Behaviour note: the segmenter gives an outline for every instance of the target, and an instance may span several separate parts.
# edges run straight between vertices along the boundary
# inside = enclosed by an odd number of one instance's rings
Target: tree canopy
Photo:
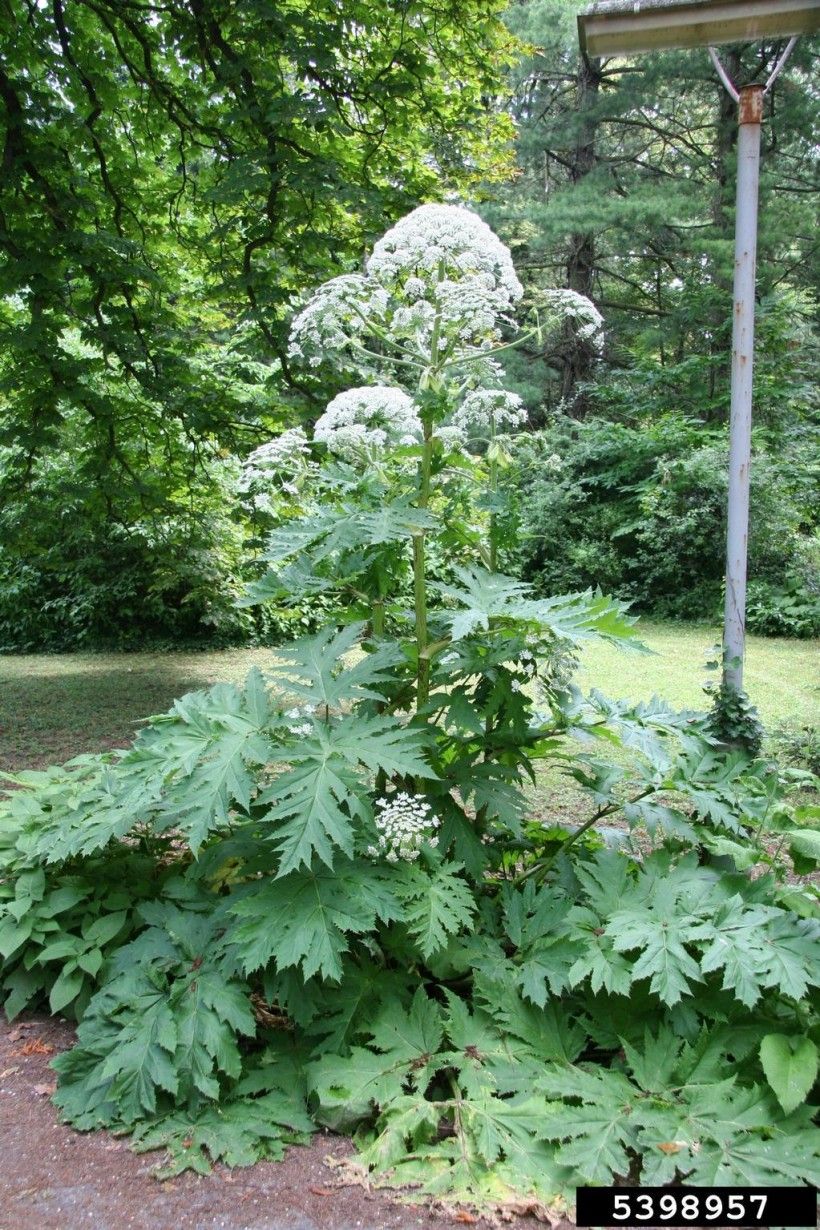
[[[617,369],[648,359],[662,367],[690,362],[682,382],[700,402],[693,410],[722,418],[728,403],[727,363],[730,347],[737,111],[703,50],[590,60],[579,51],[575,15],[584,6],[575,0],[526,0],[511,6],[507,19],[512,30],[532,48],[511,71],[510,111],[517,123],[520,176],[496,195],[491,218],[515,244],[519,261],[533,279],[568,286],[592,297],[606,318],[610,340],[607,361]],[[818,281],[817,243],[813,201],[816,188],[816,97],[812,85],[813,41],[802,38],[765,101],[757,288],[764,317],[783,302],[795,328],[810,320]],[[591,380],[594,354],[570,332],[547,358],[559,377],[552,402],[563,396],[579,414],[589,409],[589,398],[577,387]],[[785,43],[766,41],[720,49],[727,71],[738,84],[766,81]],[[536,382],[543,384],[544,374],[536,365]]]
[[[418,200],[504,173],[506,119],[489,117],[483,101],[511,51],[496,3],[289,2],[244,4],[206,0],[154,4],[117,0],[57,0],[45,5],[5,0],[0,8],[0,92],[4,132],[0,224],[0,284],[4,439],[30,455],[54,438],[69,406],[79,406],[95,422],[107,465],[127,467],[128,424],[152,418],[160,435],[181,429],[195,443],[211,431],[230,439],[259,416],[260,360],[286,384],[292,380],[283,349],[283,320],[296,295],[358,259],[365,238]]]

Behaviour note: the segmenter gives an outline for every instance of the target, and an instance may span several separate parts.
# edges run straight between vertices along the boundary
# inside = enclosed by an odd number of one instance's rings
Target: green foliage
[[[334,869],[291,873],[243,894],[230,909],[241,921],[232,928],[232,938],[242,953],[243,966],[250,972],[266,965],[272,958],[278,971],[299,967],[305,980],[318,973],[325,979],[339,980],[343,972],[342,957],[349,949],[348,935],[360,936],[372,931],[378,920],[386,921],[400,917],[400,909],[388,879],[379,869],[338,859]]]
[[[565,1099],[563,1109],[551,1116],[546,1128],[547,1137],[561,1142],[556,1158],[582,1176],[585,1182],[608,1185],[631,1171],[631,1155],[638,1154],[643,1160],[639,1176],[642,1185],[663,1185],[678,1178],[696,1186],[799,1182],[820,1172],[819,1142],[808,1112],[787,1118],[759,1086],[738,1087],[735,1075],[720,1080],[713,1065],[726,1058],[732,1042],[717,1030],[714,1036],[701,1036],[693,1046],[684,1044],[670,1031],[662,1029],[655,1037],[647,1029],[642,1048],[624,1045],[624,1070],[578,1067],[550,1071],[538,1084],[548,1096]],[[661,1076],[648,1060],[662,1063]]]
[[[709,729],[714,736],[732,746],[745,747],[753,756],[761,750],[764,731],[756,709],[745,692],[739,692],[729,684],[722,680],[719,685],[707,685],[706,692],[713,697],[709,717]]]
[[[357,264],[365,237],[415,203],[509,173],[508,120],[486,108],[513,48],[496,3],[394,5],[380,0],[263,6],[238,16],[230,5],[196,9],[176,0],[146,23],[120,0],[91,9],[69,5],[31,10],[20,0],[9,0],[3,17],[0,125],[4,135],[0,254],[0,646],[21,649],[191,641],[222,644],[277,639],[285,629],[273,614],[237,612],[245,527],[232,517],[226,490],[232,458],[314,403],[337,374],[300,378],[286,360],[287,315],[306,289]]]
[[[229,5],[199,10],[173,0],[146,27],[121,0],[85,7],[34,8],[8,0],[0,109],[5,141],[0,257],[0,647],[13,650],[179,643],[271,643],[324,623],[326,575],[299,562],[259,581],[254,593],[279,605],[239,609],[246,547],[257,550],[267,515],[229,498],[236,459],[282,424],[313,419],[340,382],[340,368],[327,358],[299,373],[287,351],[287,318],[303,294],[329,276],[359,269],[363,245],[383,223],[421,200],[471,196],[499,224],[514,248],[529,294],[564,284],[595,299],[608,313],[607,347],[601,357],[572,320],[502,356],[539,425],[556,409],[599,416],[604,440],[625,420],[664,435],[671,406],[689,421],[691,439],[666,467],[625,477],[628,486],[649,482],[643,509],[616,484],[592,491],[586,467],[567,462],[577,494],[525,496],[527,528],[541,537],[521,562],[548,594],[598,587],[673,617],[712,615],[719,601],[723,479],[712,431],[727,416],[731,253],[736,130],[732,108],[705,60],[674,52],[629,65],[591,62],[578,54],[574,0],[529,0],[518,4],[346,2],[291,0],[281,12],[261,7],[239,21]],[[814,299],[810,168],[815,144],[810,41],[801,41],[767,98],[759,247],[755,419],[772,437],[756,456],[750,629],[804,637],[817,628],[817,565],[810,552]],[[782,47],[765,39],[758,48],[727,49],[728,70],[738,81],[765,80]],[[480,557],[481,535],[470,534],[470,558]],[[510,175],[513,132],[519,173]],[[389,553],[373,551],[377,570]]]
[[[243,582],[243,524],[232,510],[236,463],[207,447],[195,463],[180,437],[166,442],[175,459],[170,464],[159,445],[145,447],[135,439],[121,444],[125,463],[157,473],[134,492],[112,468],[102,473],[99,459],[84,459],[85,449],[93,447],[93,433],[76,414],[70,415],[43,457],[29,462],[27,478],[21,477],[22,454],[0,447],[0,487],[4,492],[0,514],[0,646],[7,650],[76,648],[165,642],[230,644],[264,635],[264,622],[235,609]]]
[[[768,729],[769,742],[777,757],[786,764],[808,772],[816,777],[820,777],[820,732],[815,725],[798,726],[795,722],[785,722]]]
[[[746,625],[749,631],[763,635],[812,638],[820,636],[820,599],[816,591],[808,590],[802,578],[786,576],[784,584],[778,586],[761,582],[752,585],[747,596],[747,614]]]
[[[107,758],[81,757],[66,769],[22,774],[19,780],[24,789],[11,793],[0,828],[0,986],[8,1019],[46,999],[52,1012],[80,1019],[107,967],[108,958],[142,929],[139,905],[159,894],[171,871],[161,862],[169,843],[159,838],[109,846],[112,836],[123,834],[134,820],[114,802]]]
[[[760,1059],[767,1080],[785,1113],[789,1114],[805,1101],[817,1078],[818,1064],[817,1048],[810,1038],[790,1037],[780,1034],[768,1034],[762,1041],[760,1047]]]
[[[156,1121],[149,1121],[139,1124],[133,1134],[133,1147],[137,1153],[165,1149],[169,1162],[157,1173],[159,1178],[169,1178],[189,1169],[202,1174],[210,1173],[212,1163],[219,1161],[230,1167],[248,1166],[258,1161],[282,1159],[287,1145],[306,1143],[315,1128],[296,1091],[278,1089],[250,1098],[239,1087],[236,1099],[204,1105],[194,1114],[179,1112],[169,1114]]]
[[[814,1143],[798,1105],[809,1092],[813,1046],[803,1041],[819,924],[777,902],[777,883],[698,862],[697,845],[724,819],[738,854],[755,849],[739,817],[760,815],[760,795],[773,787],[740,760],[729,775],[692,723],[655,705],[632,710],[598,700],[594,707],[572,710],[572,728],[601,733],[601,712],[608,706],[607,738],[659,769],[657,814],[632,810],[620,783],[599,772],[590,788],[600,807],[617,797],[630,820],[670,826],[666,846],[643,858],[566,841],[544,861],[536,836],[524,847],[495,823],[487,853],[491,874],[469,874],[431,849],[420,862],[387,867],[337,849],[331,870],[314,857],[307,868],[283,871],[264,789],[252,795],[250,819],[237,808],[224,826],[206,833],[197,863],[163,843],[163,903],[135,901],[135,854],[121,825],[86,853],[70,806],[51,822],[51,838],[65,830],[57,859],[14,878],[19,916],[37,928],[46,876],[61,888],[67,866],[109,876],[120,861],[129,883],[127,920],[119,899],[98,887],[98,926],[60,927],[105,948],[105,960],[90,975],[97,992],[77,1005],[81,1021],[77,1048],[57,1060],[62,1114],[79,1128],[105,1124],[134,1131],[135,1148],[167,1150],[166,1173],[275,1156],[318,1124],[357,1132],[363,1160],[383,1182],[421,1184],[420,1193],[482,1205],[501,1204],[515,1192],[550,1204],[580,1181],[605,1183],[639,1172],[643,1182],[762,1182],[777,1173],[812,1180]],[[35,775],[10,797],[6,827],[19,860],[50,805],[35,807],[38,796],[88,803],[68,771]],[[181,756],[180,737],[207,694],[197,694],[148,727],[179,751],[166,787],[170,795],[208,759],[207,739]],[[288,1034],[268,1033],[250,1009],[253,987],[297,1020],[305,1044],[317,1048],[305,1067]],[[135,789],[134,773],[156,774],[152,759],[134,752],[103,768]],[[212,721],[243,724],[236,694],[223,687],[207,699]],[[150,807],[142,843],[166,842],[167,806]],[[256,737],[274,739],[278,708],[269,703]],[[700,818],[671,809],[671,791],[698,802]],[[22,948],[48,966],[59,959],[35,939]],[[320,676],[339,668],[333,641],[327,641]],[[765,1079],[784,1106],[780,1112],[760,1089]],[[370,826],[353,810],[347,819],[364,836]],[[72,769],[87,781],[88,763]],[[788,840],[812,837],[801,827]]]
[[[403,919],[423,958],[428,960],[447,945],[448,937],[470,929],[476,905],[468,884],[456,874],[464,869],[460,863],[451,863],[421,872],[414,868],[407,869],[405,882],[398,883],[396,891],[404,906]]]
[[[237,1080],[243,1068],[237,1038],[255,1034],[256,1026],[245,987],[232,973],[232,961],[220,943],[221,927],[218,913],[186,910],[172,904],[151,903],[141,911],[149,925],[138,938],[120,949],[105,984],[90,1002],[78,1030],[78,1048],[54,1061],[63,1078],[58,1101],[66,1116],[80,1128],[113,1123],[130,1125],[176,1106],[197,1108],[203,1099],[218,1099],[223,1081]]]
[[[636,635],[618,604],[600,594],[571,595],[535,601],[529,595],[529,587],[503,575],[475,567],[471,569],[454,569],[460,586],[442,586],[442,591],[454,604],[457,611],[447,619],[452,642],[459,641],[478,629],[487,631],[492,623],[508,619],[519,625],[530,625],[542,633],[546,632],[556,640],[569,639],[577,643],[587,636],[608,639],[618,643]]]
[[[508,567],[536,583],[541,592],[550,593],[599,585],[654,616],[716,619],[721,611],[724,568],[727,446],[723,430],[700,427],[694,419],[665,411],[656,415],[631,414],[627,423],[595,418],[581,423],[558,417],[545,430],[521,437],[514,443],[515,466],[506,473],[515,500],[520,539],[509,558]],[[788,438],[757,435],[752,475],[749,553],[750,593],[750,630],[787,635],[813,635],[812,594],[818,582],[811,546],[816,527],[812,516],[811,477],[804,463],[806,443],[800,430]],[[764,619],[762,601],[767,593],[771,612],[782,598],[782,623]]]
[[[27,1007],[47,997],[51,1012],[80,1017],[94,989],[108,955],[117,950],[140,925],[135,910],[141,900],[154,894],[162,880],[152,859],[122,850],[118,857],[88,860],[80,870],[63,869],[55,876],[41,866],[29,871],[20,871],[13,883],[7,881],[0,888],[0,976],[6,1014],[11,1020]]]

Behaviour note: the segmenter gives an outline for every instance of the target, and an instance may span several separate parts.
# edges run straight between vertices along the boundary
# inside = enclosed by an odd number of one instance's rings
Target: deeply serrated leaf
[[[441,1044],[443,1033],[439,1008],[419,989],[408,1012],[394,1003],[385,1007],[374,1022],[370,1031],[373,1041],[372,1048],[354,1047],[348,1057],[325,1055],[307,1068],[309,1086],[318,1099],[322,1121],[337,1127],[348,1126],[366,1116],[371,1106],[385,1106],[401,1096],[408,1084],[423,1088],[438,1065],[434,1057]]]
[[[604,928],[616,951],[623,952],[639,949],[641,954],[631,969],[632,981],[648,978],[652,990],[668,1005],[674,1005],[685,995],[691,994],[691,981],[702,981],[698,965],[685,947],[696,928],[696,923],[678,903],[678,885],[661,883],[653,897],[640,906],[616,911]]]
[[[620,1073],[604,1070],[590,1071],[578,1067],[565,1070],[549,1069],[539,1082],[539,1087],[550,1097],[557,1095],[579,1101],[580,1105],[567,1104],[551,1113],[543,1129],[544,1136],[550,1139],[563,1141],[557,1155],[559,1162],[576,1170],[586,1182],[596,1184],[611,1184],[616,1176],[626,1176],[629,1171],[629,1150],[634,1147],[636,1140],[636,1126],[632,1119],[632,1113],[635,1090]]]
[[[367,699],[382,700],[382,694],[379,688],[390,680],[392,669],[401,656],[396,648],[386,646],[355,661],[346,660],[362,635],[364,624],[354,623],[338,631],[331,625],[313,636],[302,638],[280,649],[270,672],[286,690],[317,708],[335,709],[346,702]]]
[[[272,1092],[259,1097],[226,1102],[219,1106],[205,1104],[192,1114],[181,1110],[137,1126],[133,1138],[135,1152],[146,1152],[159,1149],[167,1150],[168,1161],[158,1172],[158,1177],[168,1178],[190,1169],[202,1174],[210,1173],[212,1163],[220,1161],[230,1167],[245,1167],[263,1159],[280,1160],[284,1155],[286,1143],[306,1140],[315,1127],[300,1099],[290,1098],[280,1092]]]
[[[231,905],[230,911],[241,920],[232,928],[231,937],[241,954],[245,969],[250,972],[263,966],[273,957],[279,969],[299,965],[306,979],[319,972],[325,979],[338,979],[342,974],[341,956],[349,948],[349,936],[371,931],[378,919],[386,921],[400,917],[402,908],[390,887],[388,876],[371,864],[338,859],[333,871],[294,872],[249,892]]]
[[[463,865],[457,863],[446,863],[432,871],[416,866],[408,868],[403,878],[396,883],[396,890],[404,905],[404,920],[411,934],[416,940],[425,959],[430,957],[446,945],[448,938],[470,928],[476,907],[471,889],[459,875]]]
[[[454,570],[460,582],[459,586],[442,585],[440,590],[460,608],[447,616],[453,641],[463,639],[477,630],[487,631],[491,620],[507,619],[525,622],[548,631],[555,637],[575,642],[598,637],[620,643],[629,643],[636,635],[631,618],[625,615],[623,607],[615,601],[590,591],[548,599],[535,600],[530,597],[530,587],[510,577],[474,566]]]

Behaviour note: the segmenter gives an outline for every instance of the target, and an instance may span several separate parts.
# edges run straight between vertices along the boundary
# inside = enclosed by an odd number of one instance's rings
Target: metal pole
[[[759,85],[749,85],[739,90],[739,126],[737,150],[737,182],[731,385],[730,439],[723,676],[724,686],[738,692],[742,690],[744,651],[752,407],[755,289],[760,145],[764,88]]]

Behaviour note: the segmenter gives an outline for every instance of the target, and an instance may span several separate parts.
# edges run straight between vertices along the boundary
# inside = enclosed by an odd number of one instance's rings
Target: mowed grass
[[[705,664],[721,634],[717,627],[649,623],[642,621],[639,625],[641,639],[653,652],[652,656],[627,653],[608,645],[591,645],[585,649],[577,682],[585,691],[595,687],[606,695],[640,701],[657,694],[676,708],[705,709],[711,703],[702,690],[708,679],[714,681],[720,676],[705,669]],[[744,665],[744,687],[766,726],[787,722],[802,725],[816,725],[820,708],[820,642],[749,636]]]
[[[270,649],[248,649],[195,653],[141,653],[0,656],[0,768],[9,771],[57,763],[79,753],[127,745],[145,716],[166,710],[176,697],[219,681],[240,681],[254,664],[264,670],[276,652]],[[719,635],[716,629],[645,623],[640,626],[641,637],[654,654],[644,656],[606,646],[586,647],[578,682],[585,690],[595,686],[608,695],[639,700],[658,694],[677,707],[703,708],[704,657]],[[746,687],[766,723],[816,724],[820,694],[820,656],[817,642],[749,638],[746,669]]]
[[[175,698],[217,682],[242,680],[254,664],[264,669],[274,656],[271,649],[247,649],[196,653],[172,652],[0,656],[0,771],[56,764],[82,752],[98,751],[129,744],[144,717],[168,710]]]

